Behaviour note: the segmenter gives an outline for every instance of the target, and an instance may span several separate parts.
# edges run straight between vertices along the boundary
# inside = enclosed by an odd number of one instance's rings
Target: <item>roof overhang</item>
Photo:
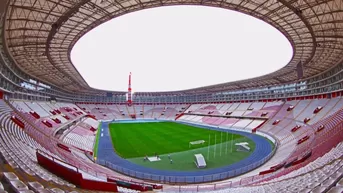
[[[299,80],[296,69],[298,63],[302,63],[304,70],[303,79],[319,74],[336,65],[343,58],[343,2],[339,0],[300,1],[270,0],[231,0],[227,1],[199,0],[160,0],[156,1],[142,0],[74,0],[70,1],[62,0],[12,0],[7,9],[5,28],[5,36],[7,48],[17,65],[25,72],[43,81],[51,83],[69,90],[92,90],[71,62],[70,55],[72,49],[76,42],[86,33],[104,22],[124,14],[149,8],[172,5],[198,5],[218,7],[238,11],[262,20],[270,24],[276,28],[287,37],[293,48],[293,56],[290,62],[280,70],[264,76],[240,81],[232,82],[187,90],[187,92],[214,92],[224,90],[232,90],[288,83]]]

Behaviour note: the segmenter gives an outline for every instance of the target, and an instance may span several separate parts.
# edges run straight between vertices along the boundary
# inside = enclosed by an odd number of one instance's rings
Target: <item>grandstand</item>
[[[25,0],[0,0],[0,162],[0,192],[139,192],[143,191],[162,192],[308,192],[343,192],[343,10],[343,2],[339,0],[323,1],[205,1],[115,1],[103,0],[99,1]],[[132,95],[132,103],[127,103],[126,92],[102,90],[91,88],[71,63],[70,51],[78,39],[95,27],[122,14],[149,8],[170,5],[188,5],[186,4],[211,6],[235,10],[263,20],[278,29],[291,42],[294,52],[292,59],[286,66],[270,74],[250,79],[178,91],[162,92],[137,92]],[[110,155],[118,162],[112,163],[102,159],[97,153],[98,139],[109,134],[103,130],[103,125],[112,121],[166,121],[223,131],[237,132],[267,138],[276,146],[272,152],[254,152],[265,157],[250,157],[237,163],[236,167],[216,173],[200,173],[196,175],[177,172],[165,175],[146,168],[138,170],[136,165],[124,161],[116,154]],[[102,141],[104,149],[113,149],[113,144]]]

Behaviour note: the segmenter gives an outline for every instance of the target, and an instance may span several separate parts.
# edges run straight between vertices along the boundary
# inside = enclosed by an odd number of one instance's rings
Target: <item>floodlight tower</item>
[[[132,104],[132,96],[131,81],[131,73],[130,71],[129,77],[128,92],[127,102],[130,107]]]

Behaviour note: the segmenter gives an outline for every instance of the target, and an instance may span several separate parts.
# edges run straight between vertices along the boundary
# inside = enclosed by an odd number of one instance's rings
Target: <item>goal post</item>
[[[193,141],[189,142],[189,149],[190,147],[191,149],[192,145],[204,144],[205,142],[205,140],[196,140],[198,141]]]

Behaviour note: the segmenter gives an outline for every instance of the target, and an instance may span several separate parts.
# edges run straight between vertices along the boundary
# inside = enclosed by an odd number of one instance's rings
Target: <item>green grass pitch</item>
[[[215,168],[231,164],[239,161],[250,155],[255,150],[255,145],[253,141],[243,136],[235,134],[201,128],[173,122],[146,122],[144,123],[110,123],[109,129],[113,145],[117,154],[126,159],[132,162],[148,167],[165,170],[197,170],[194,161],[194,154],[200,153],[204,156],[207,163],[207,168]],[[251,148],[251,152],[238,152],[235,150],[234,143],[245,141],[249,143]],[[156,152],[162,160],[153,162],[142,160],[146,155],[149,157],[155,155]],[[189,141],[205,140],[204,144],[194,145],[190,146]],[[168,154],[171,154],[172,164],[169,159]]]
[[[93,151],[93,156],[96,157],[97,157],[98,147],[99,139],[101,131],[102,123],[99,123],[98,127],[95,141]]]

